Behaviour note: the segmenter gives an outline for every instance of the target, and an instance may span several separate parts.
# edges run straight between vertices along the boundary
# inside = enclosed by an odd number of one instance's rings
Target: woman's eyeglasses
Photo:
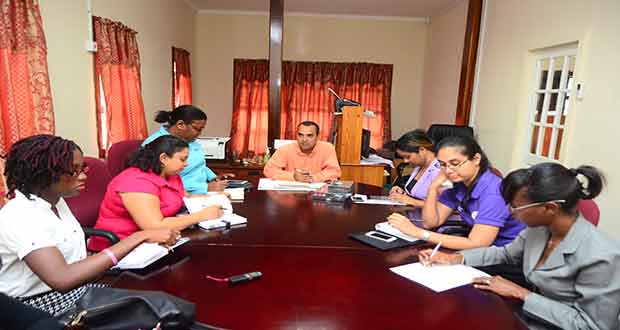
[[[441,169],[445,169],[456,170],[462,166],[462,165],[468,161],[470,160],[468,159],[466,159],[464,160],[458,164],[453,164],[441,162],[439,162],[439,165]]]
[[[564,203],[567,201],[563,200],[549,200],[551,201],[537,202],[531,203],[516,207],[514,207],[511,205],[509,205],[509,209],[511,213],[513,213],[517,211],[533,207],[543,205],[547,203]]]

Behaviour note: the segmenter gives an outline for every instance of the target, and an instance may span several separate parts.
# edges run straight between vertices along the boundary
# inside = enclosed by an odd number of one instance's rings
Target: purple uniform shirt
[[[412,180],[416,177],[421,167],[416,167],[412,172],[406,184],[404,185],[406,193],[410,196],[416,199],[422,200],[426,200],[428,192],[429,187],[432,182],[440,172],[440,167],[438,162],[435,158],[421,176],[415,185],[408,191],[407,188]]]
[[[517,236],[526,226],[512,216],[506,203],[500,194],[501,178],[487,170],[480,177],[474,188],[466,205],[466,210],[460,205],[464,198],[467,187],[462,183],[455,184],[453,188],[445,191],[439,196],[439,202],[454,210],[457,210],[464,222],[471,226],[478,224],[488,225],[492,226],[499,227],[499,231],[493,245],[498,246],[503,246],[513,241]]]

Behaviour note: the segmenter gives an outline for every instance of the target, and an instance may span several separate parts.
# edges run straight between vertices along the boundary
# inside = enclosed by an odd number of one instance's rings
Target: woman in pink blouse
[[[187,166],[188,150],[188,143],[172,135],[166,135],[158,138],[139,149],[129,160],[128,167],[110,182],[100,209],[99,216],[94,228],[107,230],[116,234],[121,240],[133,233],[142,229],[167,228],[180,230],[204,220],[218,218],[223,214],[218,206],[208,207],[197,213],[177,216],[183,205],[183,197],[189,196],[185,191],[179,173]],[[89,244],[89,248],[96,251],[106,248],[109,243],[105,240],[100,238],[92,238]]]

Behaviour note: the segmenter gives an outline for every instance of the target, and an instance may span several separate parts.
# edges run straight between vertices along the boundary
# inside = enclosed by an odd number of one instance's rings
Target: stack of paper
[[[273,180],[265,178],[261,178],[259,182],[258,190],[266,190],[287,191],[291,191],[310,192],[318,190],[326,185],[322,182],[314,183],[309,183],[293,181]]]
[[[463,265],[437,266],[425,266],[420,263],[414,263],[390,268],[391,271],[410,280],[414,281],[431,289],[436,292],[440,292],[464,285],[470,284],[475,277],[487,277],[491,276],[486,273],[471,267]]]
[[[142,243],[118,262],[118,264],[111,268],[116,269],[139,269],[144,268],[168,254],[169,250],[168,248],[155,243]],[[189,238],[180,238],[172,248],[177,247],[189,241]]]
[[[414,242],[420,240],[420,239],[403,233],[399,230],[391,225],[387,222],[380,222],[382,223],[377,223],[375,226],[375,230],[377,230],[405,240],[410,242]]]
[[[363,158],[360,162],[361,165],[372,165],[383,164],[388,165],[393,168],[394,168],[393,162],[390,160],[379,156],[375,154],[370,154],[368,158]]]

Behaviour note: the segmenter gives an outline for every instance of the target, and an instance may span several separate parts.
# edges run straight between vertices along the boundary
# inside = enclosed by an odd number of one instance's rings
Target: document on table
[[[165,247],[156,243],[142,243],[133,250],[118,262],[118,264],[111,268],[116,269],[140,269],[144,268],[170,253],[169,252],[169,248]],[[177,243],[170,248],[173,249],[189,241],[189,238],[185,237],[178,240]]]
[[[465,285],[470,284],[473,279],[477,277],[487,277],[491,276],[486,273],[471,267],[463,265],[435,266],[425,266],[420,263],[413,263],[391,268],[391,271],[410,280],[414,281],[436,292],[442,292],[447,290]]]
[[[235,201],[236,202],[245,200],[244,199],[245,188],[227,188],[223,190],[225,191],[224,192],[229,194],[230,196],[231,201]]]
[[[323,182],[311,183],[300,182],[294,181],[274,180],[265,178],[261,178],[259,181],[258,190],[267,190],[286,191],[309,192],[315,191],[321,188],[327,184]]]
[[[361,204],[382,205],[391,205],[402,206],[407,205],[401,202],[389,199],[389,196],[370,196],[370,199],[368,196],[361,194],[354,194],[351,198],[352,202],[357,204]]]

